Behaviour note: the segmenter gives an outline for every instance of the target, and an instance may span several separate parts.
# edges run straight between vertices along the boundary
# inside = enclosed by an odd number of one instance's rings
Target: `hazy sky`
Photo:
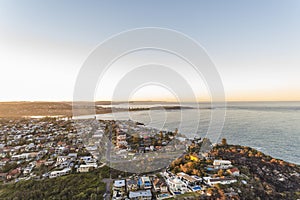
[[[74,84],[80,68],[91,51],[100,43],[112,35],[129,29],[143,27],[161,27],[177,30],[193,38],[204,47],[216,66],[223,81],[227,100],[300,100],[300,1],[279,0],[219,1],[176,1],[172,0],[148,1],[141,0],[133,1],[46,1],[28,1],[0,0],[0,101],[31,100],[72,100]],[[169,98],[170,93],[163,97],[164,89],[155,87],[156,93],[148,86],[136,94],[137,99]],[[109,95],[99,95],[97,99],[109,99]],[[108,84],[104,90],[109,91],[114,89]]]

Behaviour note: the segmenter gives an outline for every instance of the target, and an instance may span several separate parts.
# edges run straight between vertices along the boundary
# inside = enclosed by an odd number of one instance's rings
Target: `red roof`
[[[238,168],[232,168],[228,170],[232,173],[237,172],[239,172]]]
[[[9,175],[13,175],[12,176],[20,173],[20,171],[17,167],[17,169],[15,169],[9,172]]]

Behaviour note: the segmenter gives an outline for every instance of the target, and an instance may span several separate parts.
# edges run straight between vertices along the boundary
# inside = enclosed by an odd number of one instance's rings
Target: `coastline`
[[[38,118],[45,116],[50,117],[55,117],[66,118],[71,119],[72,115],[72,102],[2,102],[0,105],[0,118],[5,119],[7,118],[12,119],[16,119],[23,118],[27,116],[32,115]],[[265,146],[262,142],[258,141],[258,143],[249,142],[247,138],[244,142],[236,141],[234,134],[233,136],[224,135],[230,142],[258,148],[258,149],[275,157],[285,160],[285,156],[280,153],[275,153],[278,152],[273,144],[270,148],[270,145]],[[97,115],[108,114],[112,112],[112,108],[104,108],[98,106],[111,105],[111,102],[97,102],[98,107],[97,111]],[[273,138],[279,137],[275,133],[274,135],[272,129],[266,129],[266,131],[262,131],[263,135],[262,134],[255,137],[260,137],[262,141],[266,141],[268,135]],[[244,130],[238,130],[238,127],[237,130],[225,130],[225,134],[226,133],[234,131],[238,134],[241,134],[241,139],[246,138],[250,135],[244,134]],[[295,151],[288,151],[289,148],[285,148],[282,145],[281,148],[284,148],[286,153],[284,153],[290,157],[288,160],[291,162],[300,164],[292,161],[296,159],[292,157],[291,153]],[[138,109],[131,109],[135,114],[142,113],[149,110],[149,108],[142,108]],[[121,113],[129,110],[120,108],[113,111]],[[241,121],[239,126],[244,127],[249,129],[250,127],[242,125],[246,122]],[[254,118],[256,114],[251,110],[246,110],[249,114],[253,113]],[[273,113],[277,115],[281,113],[281,108],[279,110]],[[232,122],[232,127],[238,126],[236,124],[236,122]],[[254,132],[260,127],[255,126],[253,128]],[[189,112],[194,109],[187,108],[185,111]],[[279,145],[283,140],[279,139],[277,144]],[[247,118],[247,122],[251,120],[252,118]],[[285,131],[280,136],[287,134]],[[263,121],[258,121],[258,123],[263,123]],[[151,102],[147,103],[152,106]],[[169,127],[170,130],[175,129]],[[294,103],[292,105],[299,105]],[[274,134],[275,132],[279,130],[274,130]],[[287,138],[285,139],[290,139],[290,136]],[[280,101],[280,106],[282,103]],[[295,117],[297,116],[295,113]],[[276,124],[280,124],[279,122]],[[257,140],[256,138],[253,139]],[[206,111],[209,112],[209,110]]]
[[[27,198],[35,198],[41,195],[45,197],[60,197],[64,195],[77,195],[81,199],[88,199],[89,196],[84,197],[78,195],[90,195],[91,188],[82,185],[96,183],[101,189],[93,191],[94,195],[111,195],[109,184],[105,189],[104,183],[100,183],[103,179],[118,183],[121,179],[126,184],[137,177],[150,177],[152,182],[159,179],[168,185],[170,191],[170,197],[177,199],[199,196],[203,199],[225,198],[227,194],[233,195],[236,199],[254,199],[258,197],[262,199],[292,199],[300,197],[300,166],[295,164],[276,159],[250,147],[246,146],[227,144],[226,139],[220,144],[213,145],[211,150],[199,151],[202,145],[211,145],[208,139],[195,138],[188,143],[182,143],[183,139],[178,140],[167,152],[174,150],[182,144],[187,144],[186,148],[180,150],[181,154],[177,154],[165,167],[160,165],[155,172],[143,170],[147,167],[142,165],[136,166],[140,171],[134,169],[135,175],[125,169],[126,163],[121,161],[119,167],[114,169],[109,167],[112,163],[105,164],[88,151],[95,145],[89,139],[88,144],[83,146],[81,132],[77,133],[74,128],[73,120],[49,118],[29,119],[23,119],[0,121],[2,127],[12,127],[4,131],[13,131],[14,141],[22,142],[22,137],[16,137],[23,128],[26,133],[24,137],[30,140],[23,145],[17,145],[18,151],[10,156],[22,160],[24,155],[19,150],[30,146],[31,139],[40,140],[44,144],[50,142],[52,146],[43,145],[45,149],[38,152],[34,149],[28,151],[34,156],[27,162],[20,162],[19,166],[13,165],[14,159],[8,160],[12,165],[7,165],[13,167],[6,172],[11,178],[7,184],[0,184],[0,197],[15,197],[25,193]],[[132,121],[99,120],[95,125],[94,120],[83,120],[82,122],[89,127],[94,127],[98,124],[99,129],[90,135],[88,130],[87,135],[98,140],[100,135],[108,134],[113,140],[115,152],[121,152],[128,151],[133,157],[125,157],[129,161],[134,160],[134,156],[131,151],[135,149],[140,153],[140,157],[154,164],[151,157],[162,147],[164,143],[152,145],[156,150],[147,147],[154,141],[150,137],[157,138],[166,142],[173,138],[185,138],[175,132],[153,132],[152,128],[150,132],[140,123]],[[188,177],[188,180],[198,180],[197,185],[178,193],[171,185],[172,181],[179,181],[179,177]],[[78,165],[79,168],[88,166],[92,166],[92,170],[84,171],[76,170],[73,163],[72,170],[63,165],[63,169],[58,167],[62,164],[60,158],[66,158],[75,163],[79,163],[91,155],[93,155],[90,159],[94,161]],[[72,194],[67,194],[60,192],[55,194],[42,192],[45,190],[38,190],[34,192],[28,191],[32,187],[36,188],[45,187],[60,191],[55,185],[67,185]],[[43,162],[52,162],[50,169],[40,173],[41,166],[32,168],[31,164]],[[143,135],[131,138],[129,132],[131,126],[136,133]],[[224,168],[214,162],[219,161],[230,164]],[[67,148],[67,152],[63,151],[56,156],[56,150]],[[24,172],[27,170],[32,170],[39,175]],[[69,172],[56,176],[67,168]],[[143,144],[144,150],[140,152],[139,144]],[[11,143],[10,151],[14,149],[15,145]],[[113,187],[112,196],[118,190]],[[152,137],[147,136],[147,132],[152,133]],[[213,180],[221,183],[214,185]],[[238,175],[230,174],[239,171]],[[75,154],[77,160],[73,160]],[[129,194],[125,193],[121,194],[125,196]],[[192,191],[197,188],[198,192]],[[32,134],[28,132],[31,128]],[[40,152],[44,153],[39,157]],[[73,148],[78,148],[78,152]],[[128,144],[127,148],[124,142]],[[135,148],[135,144],[139,145]],[[160,194],[155,192],[152,194]]]
[[[51,117],[55,116],[68,117],[73,117],[72,102],[0,102],[0,118],[19,118],[31,116],[40,116]],[[96,114],[105,114],[113,112],[135,111],[154,110],[163,110],[161,109],[169,110],[192,109],[192,107],[186,106],[154,106],[146,108],[142,107],[138,108],[132,108],[126,109],[127,108],[110,107],[105,107],[105,105],[111,105],[111,102],[95,102],[95,110]],[[75,111],[81,115],[87,115],[91,114],[91,110],[89,110],[85,107],[80,108],[80,105],[78,109],[77,107]],[[118,104],[113,103],[117,106]]]

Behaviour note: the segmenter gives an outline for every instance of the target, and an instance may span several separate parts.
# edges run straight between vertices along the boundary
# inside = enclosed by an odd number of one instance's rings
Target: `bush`
[[[107,166],[92,172],[79,174],[73,174],[65,176],[52,179],[48,179],[39,181],[30,180],[26,181],[21,181],[17,183],[2,185],[0,185],[0,199],[13,199],[17,200],[26,199],[76,199],[90,199],[91,196],[96,197],[94,196],[101,197],[105,192],[105,183],[102,182],[102,178],[109,177],[109,172],[110,170]]]

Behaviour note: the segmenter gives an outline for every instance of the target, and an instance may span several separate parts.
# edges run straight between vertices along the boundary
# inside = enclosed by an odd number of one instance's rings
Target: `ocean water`
[[[194,109],[171,110],[159,109],[153,109],[141,111],[115,113],[98,115],[97,118],[102,119],[113,119],[126,120],[130,119],[144,123],[148,126],[154,127],[159,129],[170,130],[172,131],[178,128],[179,132],[190,138],[199,137],[210,137],[207,133],[209,127],[212,111],[223,116],[224,110],[226,111],[225,122],[222,130],[218,133],[219,139],[226,138],[228,143],[233,144],[238,144],[252,147],[276,158],[282,159],[289,162],[300,164],[300,102],[229,102],[226,107],[217,104],[213,108],[210,104],[204,103],[199,104],[189,103],[183,104]],[[146,107],[169,106],[175,104],[167,104],[121,104],[117,107]]]

